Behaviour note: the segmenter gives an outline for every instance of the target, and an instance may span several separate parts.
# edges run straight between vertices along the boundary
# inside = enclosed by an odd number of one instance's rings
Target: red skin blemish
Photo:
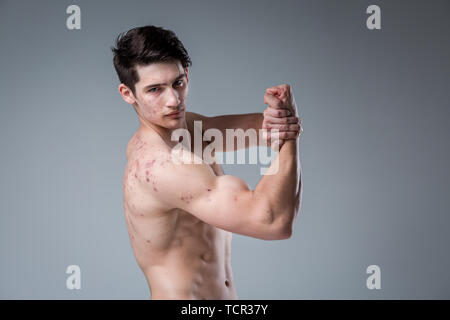
[[[151,168],[154,164],[156,160],[152,160],[152,162],[150,162],[146,163],[146,168]]]
[[[148,169],[147,171],[146,169],[146,175],[150,174],[149,173]]]
[[[135,175],[135,178],[137,178],[137,174],[135,173],[134,177]]]
[[[149,182],[149,178],[147,178],[146,181]]]
[[[207,190],[208,192],[212,190],[208,188]]]
[[[157,192],[157,188],[155,187],[153,187],[153,190]]]
[[[237,196],[234,196],[234,201],[237,201]]]
[[[146,144],[146,142],[143,143],[139,146],[137,150],[139,150],[143,148]]]
[[[150,240],[146,240],[146,243],[150,244],[151,243]]]
[[[193,197],[192,195],[188,195],[184,197],[182,196],[181,195],[181,200],[185,201],[186,203],[190,203],[190,201]]]

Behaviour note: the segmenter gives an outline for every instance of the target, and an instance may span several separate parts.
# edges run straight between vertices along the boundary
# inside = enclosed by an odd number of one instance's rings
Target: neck
[[[172,147],[179,143],[178,141],[172,141],[171,138],[172,132],[177,129],[182,128],[187,129],[187,126],[186,121],[184,117],[181,119],[180,124],[178,127],[174,128],[166,128],[147,121],[139,117],[140,121],[140,126],[139,130],[145,132],[150,132],[158,134],[163,140],[165,143]]]

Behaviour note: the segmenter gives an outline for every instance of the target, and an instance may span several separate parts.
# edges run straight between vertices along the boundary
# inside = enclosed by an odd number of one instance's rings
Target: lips
[[[175,116],[181,114],[182,110],[179,110],[181,111],[171,113],[166,116]]]

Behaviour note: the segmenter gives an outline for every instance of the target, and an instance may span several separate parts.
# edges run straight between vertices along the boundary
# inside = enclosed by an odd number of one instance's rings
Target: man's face
[[[173,62],[155,63],[145,66],[137,66],[137,70],[139,77],[139,81],[135,86],[137,110],[145,120],[165,128],[178,128],[184,120],[185,115],[186,101],[188,90],[188,69],[183,69],[180,61]],[[170,116],[168,115],[176,111],[180,111],[179,115]]]

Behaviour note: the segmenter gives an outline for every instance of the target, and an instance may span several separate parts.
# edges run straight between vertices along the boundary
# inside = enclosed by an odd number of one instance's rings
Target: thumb
[[[264,95],[264,103],[275,109],[282,109],[282,101],[273,95],[267,92]]]

